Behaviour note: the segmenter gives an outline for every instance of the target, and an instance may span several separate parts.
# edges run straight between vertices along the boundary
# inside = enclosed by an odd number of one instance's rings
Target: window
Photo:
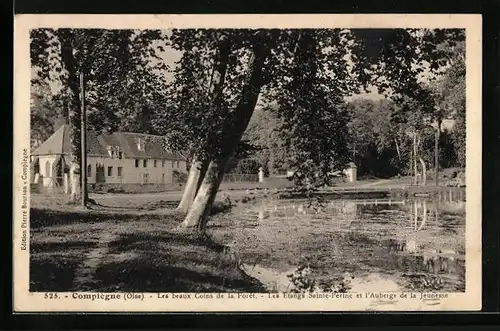
[[[162,167],[165,167],[165,160],[162,160]]]
[[[157,160],[154,160],[154,166],[156,169],[157,165]]]
[[[149,182],[149,178],[148,173],[144,173],[143,176],[143,184],[148,184]]]
[[[87,177],[91,177],[91,165],[88,165],[87,168]]]
[[[123,158],[123,155],[122,151],[118,151],[118,158],[121,159]]]
[[[172,163],[172,168],[174,168],[175,164],[175,162],[174,161],[170,162]]]
[[[117,169],[117,175],[118,177],[122,177],[123,169],[124,168],[119,166]]]
[[[165,183],[165,175],[166,174],[162,173],[162,183]]]
[[[176,168],[179,168],[179,164],[180,164],[178,160],[176,163]]]
[[[112,171],[113,167],[112,166],[108,166],[107,171],[107,176],[112,176]]]
[[[113,151],[112,146],[108,146],[107,149],[108,153],[110,157],[110,158],[114,158],[114,149]]]
[[[143,167],[146,168],[147,166],[147,161],[145,158],[143,161]]]
[[[135,159],[135,167],[138,168],[139,166],[139,159]]]
[[[141,138],[140,137],[137,141],[137,149],[140,151],[144,151],[145,149],[145,143],[143,139]]]
[[[45,166],[45,177],[50,178],[51,176],[51,169],[50,162],[48,161],[46,161]]]

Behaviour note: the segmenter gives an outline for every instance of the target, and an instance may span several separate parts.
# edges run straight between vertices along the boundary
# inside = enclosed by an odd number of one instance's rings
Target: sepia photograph
[[[261,18],[268,25],[226,26],[216,19],[200,26],[176,24],[166,19],[149,27],[115,15],[120,24],[77,24],[70,15],[59,15],[67,24],[40,24],[32,14],[19,47],[26,56],[22,75],[22,104],[17,97],[15,117],[19,177],[14,195],[18,204],[14,242],[18,290],[29,309],[96,310],[177,310],[188,309],[227,310],[227,302],[249,310],[278,310],[281,302],[295,310],[386,310],[481,309],[480,173],[481,140],[480,53],[471,61],[470,48],[480,48],[480,19],[441,21],[395,14],[393,24],[368,23],[356,24],[356,14],[344,26],[320,24],[309,14],[310,25],[293,27],[293,14],[283,26]],[[36,296],[45,309],[25,302]],[[246,15],[231,15],[236,23]]]

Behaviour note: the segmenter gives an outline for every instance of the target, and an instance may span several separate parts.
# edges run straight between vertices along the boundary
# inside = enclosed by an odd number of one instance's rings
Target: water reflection
[[[434,196],[410,199],[336,200],[326,201],[320,205],[311,205],[307,200],[295,200],[261,201],[253,205],[245,205],[231,212],[237,214],[230,217],[232,223],[227,225],[227,236],[236,242],[244,263],[258,263],[263,266],[277,270],[286,271],[297,267],[299,258],[306,258],[321,281],[337,279],[339,275],[348,272],[358,277],[369,274],[380,275],[379,279],[393,277],[398,286],[410,289],[454,291],[464,291],[465,273],[465,194],[457,190],[446,190]]]

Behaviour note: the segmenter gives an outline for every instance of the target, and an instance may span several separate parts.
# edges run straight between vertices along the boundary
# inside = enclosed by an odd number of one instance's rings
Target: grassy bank
[[[151,201],[147,204],[135,201],[125,206],[96,205],[90,210],[84,210],[77,206],[70,205],[63,199],[35,196],[32,200],[30,242],[30,291],[87,291],[114,292],[118,291],[135,292],[246,292],[263,291],[262,284],[243,273],[230,255],[226,254],[226,247],[213,241],[208,237],[179,231],[178,226],[184,216],[173,209],[174,203],[163,203],[159,201]]]

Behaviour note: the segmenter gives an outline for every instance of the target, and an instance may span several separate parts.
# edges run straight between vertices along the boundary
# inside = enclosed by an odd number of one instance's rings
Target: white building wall
[[[56,155],[44,155],[39,157],[39,169],[42,179],[42,183],[44,187],[53,187],[55,184],[56,179],[55,174],[51,173],[53,172],[53,167],[54,163],[56,160]]]
[[[85,172],[87,175],[87,182],[90,184],[96,183],[96,175],[97,165],[104,165],[104,183],[121,184],[119,183],[132,184],[169,184],[173,183],[173,171],[176,170],[180,172],[186,173],[186,161],[176,161],[156,159],[156,168],[154,159],[148,159],[144,168],[143,159],[139,159],[138,167],[135,166],[135,159],[123,158],[124,159],[102,157],[98,156],[88,156],[87,161],[87,168]],[[39,156],[39,166],[43,187],[53,187],[56,180],[55,176],[52,172],[54,163],[57,157],[56,155]],[[111,176],[108,176],[108,167],[112,167],[111,172]],[[118,168],[121,167],[121,176],[118,176]],[[90,177],[88,171],[88,167],[90,167]],[[143,175],[147,173],[147,178]]]
[[[88,181],[89,184],[96,183],[96,169],[98,164],[104,165],[104,183],[108,183],[117,184],[121,183],[132,184],[171,184],[173,181],[173,170],[177,170],[186,173],[186,161],[175,161],[156,159],[156,168],[155,165],[155,159],[147,159],[145,168],[144,165],[144,159],[140,159],[136,168],[136,159],[122,158],[124,159],[89,156],[87,164],[91,166],[91,172]],[[121,167],[122,171],[121,176],[118,176],[118,168]],[[108,167],[112,167],[111,172],[111,176],[108,176]]]
[[[126,159],[110,158],[94,156],[87,156],[87,181],[89,184],[96,183],[97,175],[97,166],[104,166],[104,179],[103,183],[125,183],[127,180],[127,169],[131,168],[130,160]],[[118,177],[118,169],[120,166],[122,169],[122,175]],[[111,167],[111,176],[108,176],[108,168]],[[90,177],[88,170],[90,166]]]

